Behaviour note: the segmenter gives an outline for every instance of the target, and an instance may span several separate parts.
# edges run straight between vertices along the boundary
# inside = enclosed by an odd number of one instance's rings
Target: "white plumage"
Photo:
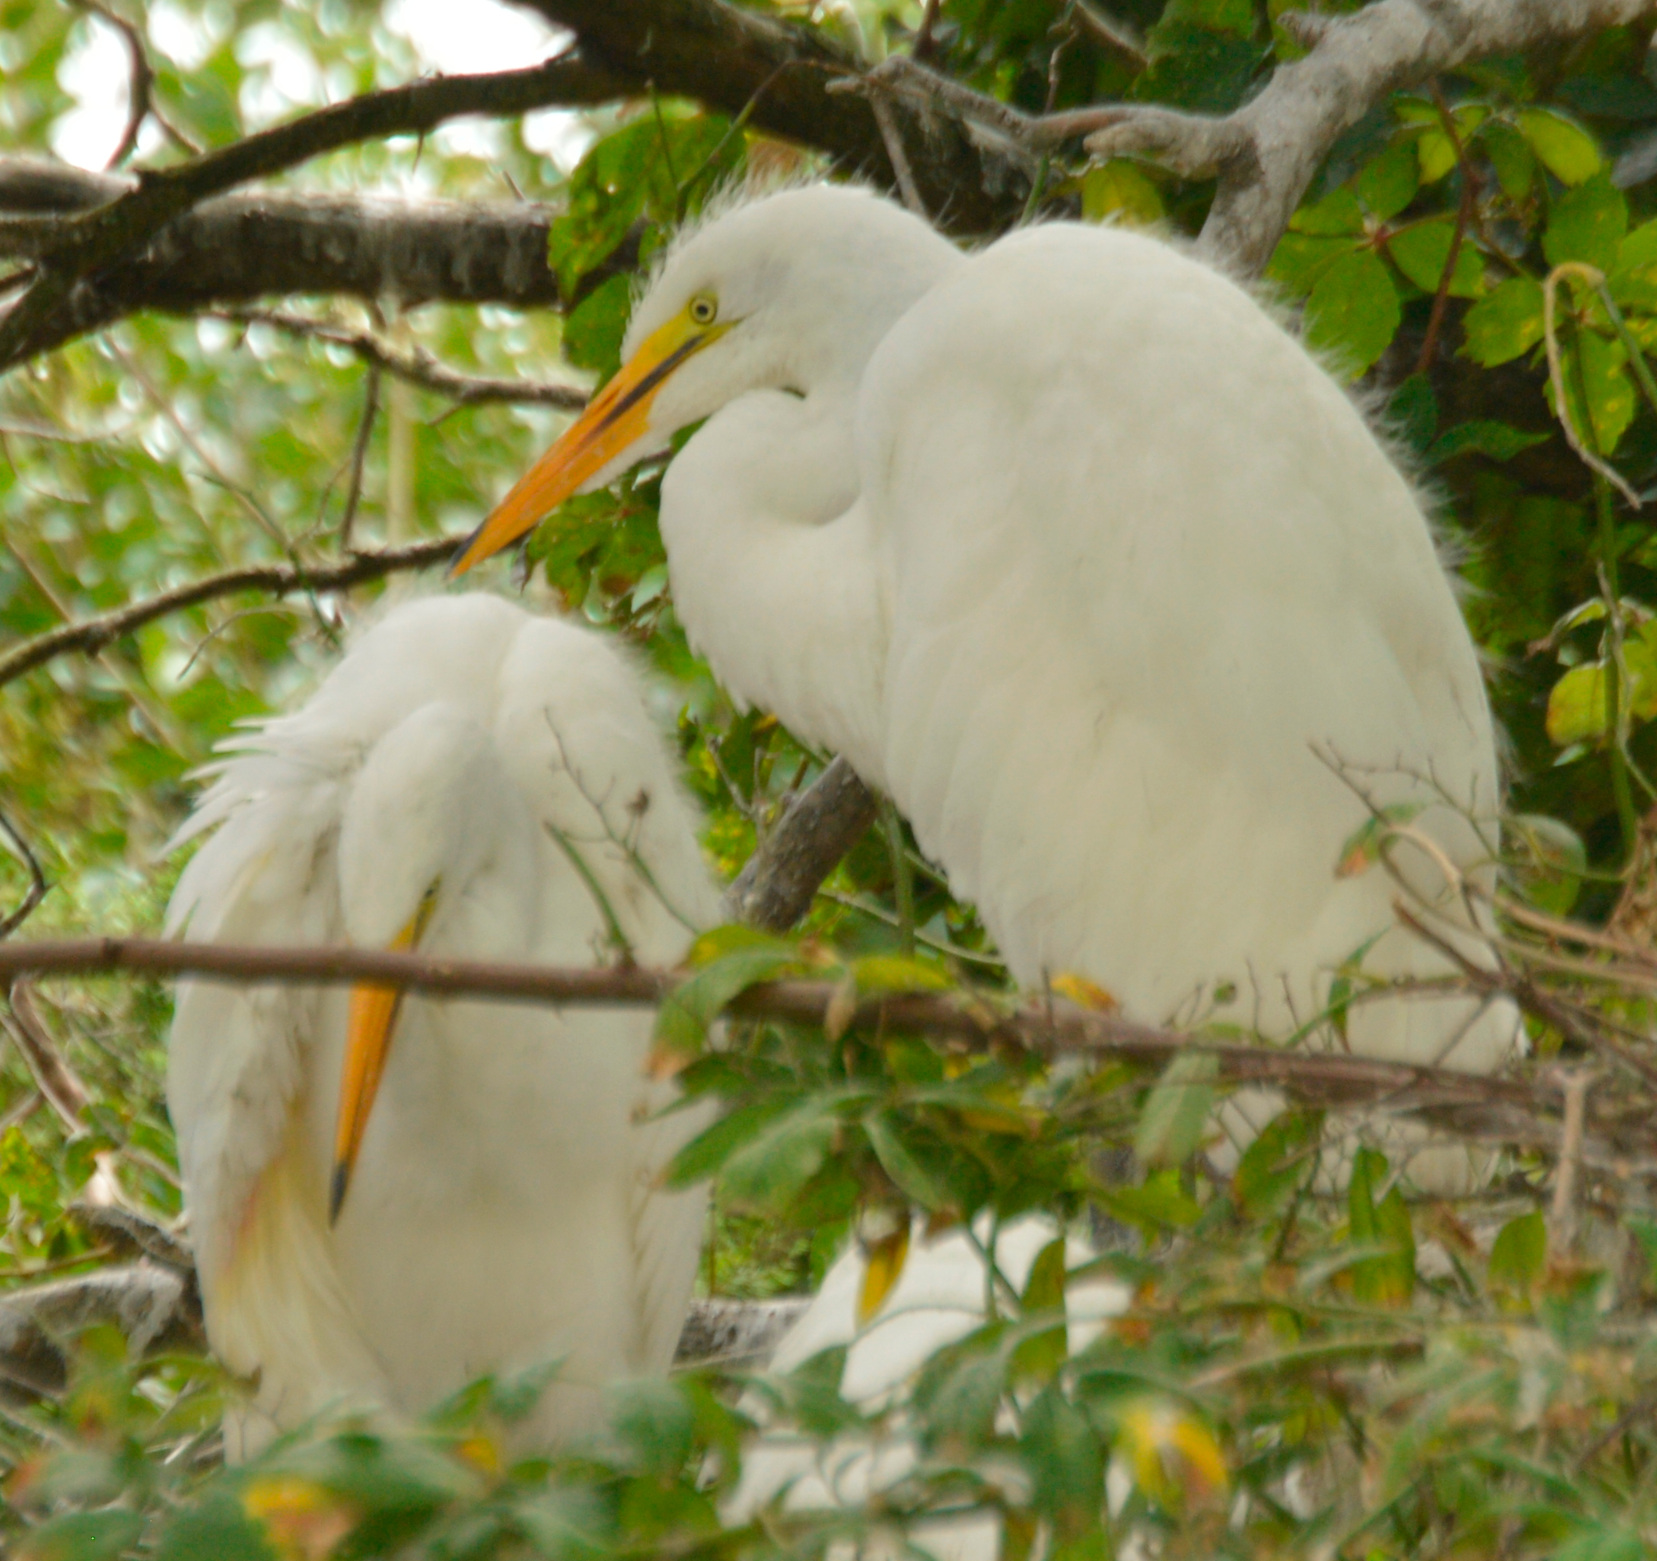
[[[566,1358],[562,1372],[522,1435],[540,1446],[591,1422],[604,1381],[668,1364],[688,1303],[702,1231],[702,1197],[657,1191],[653,1179],[692,1125],[684,1113],[650,1124],[635,1119],[663,1102],[641,1077],[652,1024],[648,1014],[409,998],[397,1016],[388,1059],[337,1223],[329,1226],[329,1184],[350,1008],[344,991],[179,984],[168,1084],[211,1343],[228,1367],[259,1379],[253,1402],[227,1426],[233,1456],[336,1401],[418,1413],[478,1375]],[[237,739],[180,839],[209,836],[180,879],[169,922],[194,938],[234,943],[388,947],[412,924],[426,953],[565,965],[590,963],[605,943],[605,917],[567,851],[590,869],[640,961],[670,963],[717,908],[685,804],[631,668],[599,635],[475,594],[405,603],[360,637],[304,709]]]
[[[997,1272],[1021,1293],[1037,1257],[1063,1230],[1047,1216],[1025,1216],[993,1234],[988,1218],[977,1221],[977,1245],[958,1229],[929,1240],[918,1221],[903,1271],[876,1316],[861,1325],[856,1316],[868,1262],[855,1245],[834,1262],[807,1311],[780,1344],[769,1366],[773,1373],[792,1372],[826,1349],[848,1347],[839,1393],[866,1413],[885,1417],[882,1436],[845,1435],[821,1443],[773,1424],[745,1450],[741,1480],[728,1503],[727,1518],[746,1522],[759,1507],[775,1503],[786,1511],[863,1510],[874,1496],[900,1483],[921,1460],[904,1406],[917,1374],[937,1352],[975,1332],[986,1320],[987,1271],[982,1252],[993,1243]],[[919,1522],[900,1538],[895,1532],[877,1538],[861,1552],[880,1561],[908,1553],[904,1540],[940,1561],[991,1561],[1000,1551],[1000,1523],[993,1514]],[[1093,1275],[1066,1285],[1065,1308],[1070,1351],[1083,1351],[1129,1303],[1128,1289],[1116,1279]],[[1077,1269],[1094,1254],[1072,1236],[1066,1242],[1066,1266]],[[747,1409],[763,1421],[767,1418],[762,1397],[751,1394]],[[1016,1314],[1004,1293],[997,1300],[998,1315]],[[851,1546],[836,1543],[829,1556],[850,1557]]]
[[[1342,845],[1369,816],[1353,781],[1377,804],[1420,804],[1414,825],[1467,874],[1488,882],[1498,786],[1493,730],[1476,658],[1415,494],[1340,387],[1245,289],[1165,242],[1123,229],[1059,223],[1023,230],[969,257],[892,203],[856,189],[815,187],[779,193],[721,215],[677,244],[634,313],[621,374],[485,524],[459,561],[462,568],[520,534],[565,493],[603,482],[704,417],[665,475],[660,516],[678,614],[724,684],[810,740],[837,750],[899,805],[960,896],[974,901],[1021,983],[1081,972],[1147,1021],[1210,1013],[1281,1036],[1321,1012],[1336,968],[1359,952],[1377,976],[1443,975],[1447,963],[1395,925],[1387,873],[1335,876]],[[1355,1006],[1346,1041],[1368,1055],[1489,1070],[1513,1043],[1514,1015],[1452,998]],[[1398,859],[1423,897],[1445,906],[1447,886],[1426,852],[1404,845]],[[1422,1174],[1443,1186],[1465,1177],[1455,1154]]]

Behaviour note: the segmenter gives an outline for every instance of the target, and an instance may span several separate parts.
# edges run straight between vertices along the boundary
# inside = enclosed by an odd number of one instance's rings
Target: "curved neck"
[[[826,388],[804,398],[769,389],[740,396],[708,420],[671,464],[662,488],[661,530],[669,561],[675,605],[693,646],[707,657],[718,679],[743,705],[767,708],[802,739],[845,755],[866,782],[883,786],[879,739],[881,691],[888,639],[885,580],[865,509],[860,501],[853,443],[853,393]]]

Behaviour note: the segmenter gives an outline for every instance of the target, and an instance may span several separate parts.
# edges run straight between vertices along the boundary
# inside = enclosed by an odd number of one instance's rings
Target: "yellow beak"
[[[667,378],[687,359],[730,329],[726,324],[697,325],[684,312],[653,333],[541,460],[521,479],[460,550],[450,568],[450,576],[458,576],[521,538],[555,507],[648,433],[651,405]]]
[[[347,1039],[336,1126],[336,1143],[329,1198],[329,1223],[335,1224],[344,1201],[384,1070],[403,997],[402,989],[365,985],[352,988],[349,1009]],[[430,918],[433,898],[428,894],[414,916],[389,944],[394,951],[415,948]]]

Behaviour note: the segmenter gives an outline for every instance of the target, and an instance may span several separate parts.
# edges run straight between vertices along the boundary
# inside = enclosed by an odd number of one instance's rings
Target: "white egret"
[[[1409,826],[1465,874],[1489,881],[1488,823],[1499,801],[1495,742],[1478,663],[1415,492],[1341,387],[1246,289],[1174,246],[1130,229],[1059,222],[1024,229],[968,256],[896,205],[863,190],[821,186],[779,192],[722,214],[676,243],[633,314],[620,373],[478,531],[456,562],[462,570],[521,535],[565,495],[602,484],[704,418],[664,475],[660,516],[677,613],[728,689],[848,759],[908,815],[921,845],[979,911],[1021,983],[1083,973],[1146,1020],[1211,1012],[1283,1036],[1323,1009],[1335,970],[1358,953],[1376,976],[1444,975],[1449,964],[1396,925],[1387,874],[1335,875],[1340,850],[1374,805],[1423,808]],[[1512,1012],[1445,998],[1354,1005],[1343,1042],[1364,1055],[1488,1070],[1514,1041]],[[1429,851],[1402,849],[1420,893],[1448,898]],[[1450,1186],[1465,1178],[1454,1152],[1423,1177]]]
[[[226,1422],[232,1457],[335,1402],[417,1414],[479,1375],[564,1359],[559,1376],[520,1435],[538,1447],[592,1421],[606,1380],[668,1365],[689,1301],[703,1226],[702,1195],[664,1194],[654,1176],[686,1134],[684,1115],[640,1121],[658,1101],[641,1074],[652,1025],[647,1014],[394,997],[387,991],[179,984],[168,1085],[211,1345],[231,1370],[257,1379],[253,1402]],[[599,635],[480,594],[404,603],[361,636],[303,709],[235,739],[180,840],[210,834],[178,883],[169,923],[196,938],[241,944],[349,944],[502,960],[583,963],[619,935],[643,961],[670,962],[718,905],[682,798],[633,669]]]
[[[998,1315],[1012,1315],[1039,1253],[1064,1232],[1051,1218],[1031,1214],[994,1233],[987,1217],[978,1220],[975,1241],[959,1228],[929,1240],[919,1221],[901,1273],[877,1315],[863,1322],[858,1315],[868,1259],[855,1245],[834,1262],[806,1312],[779,1344],[769,1365],[773,1373],[791,1372],[824,1350],[845,1345],[847,1353],[838,1391],[867,1414],[885,1416],[882,1436],[850,1434],[821,1442],[771,1423],[745,1451],[741,1479],[727,1506],[727,1518],[744,1522],[759,1507],[778,1500],[786,1511],[865,1511],[875,1496],[906,1479],[920,1462],[920,1451],[908,1431],[904,1403],[917,1375],[938,1351],[966,1337],[984,1324],[989,1278],[984,1252],[993,1249],[997,1277],[1013,1287],[1014,1296],[998,1295]],[[937,1561],[992,1561],[1000,1552],[1000,1523],[993,1513],[916,1523],[905,1537]],[[1072,1353],[1085,1349],[1130,1302],[1126,1285],[1095,1273],[1065,1286],[1067,1342]],[[1074,1270],[1094,1255],[1072,1235],[1066,1242],[1066,1264]],[[769,1418],[767,1399],[752,1394],[747,1408],[763,1422]],[[876,1543],[868,1553],[880,1557],[904,1554],[902,1545]]]

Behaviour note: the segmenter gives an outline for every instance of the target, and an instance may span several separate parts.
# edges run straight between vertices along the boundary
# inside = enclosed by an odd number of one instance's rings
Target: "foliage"
[[[679,1178],[718,1177],[721,1210],[708,1270],[721,1293],[762,1294],[817,1278],[846,1230],[977,1220],[985,1236],[1029,1210],[1120,1221],[1128,1248],[1067,1271],[1057,1248],[990,1321],[936,1358],[905,1400],[874,1410],[842,1401],[835,1358],[754,1382],[704,1372],[618,1390],[610,1434],[551,1463],[514,1461],[509,1428],[529,1384],[483,1384],[413,1435],[368,1425],[319,1425],[234,1472],[216,1468],[212,1428],[225,1385],[197,1359],[127,1360],[118,1338],[88,1335],[66,1395],[0,1411],[7,1543],[26,1557],[436,1555],[818,1554],[940,1511],[996,1514],[1006,1555],[1106,1556],[1140,1533],[1170,1556],[1636,1555],[1651,1547],[1656,1229],[1636,1184],[1596,1183],[1596,1233],[1584,1257],[1549,1248],[1540,1158],[1519,1156],[1489,1198],[1459,1210],[1411,1204],[1376,1150],[1359,1151],[1343,1198],[1318,1181],[1320,1121],[1281,1115],[1225,1179],[1203,1173],[1215,1084],[1195,1060],[1166,1074],[1056,1068],[1025,1053],[966,1058],[902,1034],[744,1025],[718,1053],[703,1044],[720,1005],[768,973],[829,974],[848,994],[1003,983],[982,929],[890,821],[837,869],[799,939],[771,942],[727,928],[702,944],[696,986],[662,1014],[660,1060],[729,1109],[680,1156]],[[1657,485],[1657,198],[1621,176],[1657,139],[1644,32],[1617,30],[1546,59],[1498,59],[1384,105],[1343,137],[1278,247],[1267,276],[1330,363],[1378,401],[1436,495],[1515,752],[1513,884],[1550,913],[1605,914],[1657,776],[1657,549],[1640,514],[1568,447],[1560,424],[1637,495]],[[232,564],[329,553],[339,544],[369,373],[352,352],[257,324],[135,317],[0,384],[0,642],[9,643]],[[214,602],[169,615],[91,659],[60,659],[0,690],[0,801],[54,885],[27,931],[155,929],[178,864],[163,849],[189,802],[189,774],[238,723],[296,698],[378,591],[349,598]],[[305,185],[557,201],[549,258],[568,291],[630,242],[641,269],[723,183],[810,159],[690,103],[645,101],[587,116],[589,150],[561,167],[515,122],[347,150],[305,168]],[[0,1059],[0,1281],[6,1289],[104,1260],[68,1210],[94,1179],[162,1223],[180,1214],[161,1088],[168,996],[154,985],[54,987],[41,1008],[93,1104],[71,1125],[43,1105],[15,1048]],[[527,592],[630,639],[669,682],[672,720],[713,863],[734,874],[780,800],[822,764],[765,713],[735,711],[677,625],[655,522],[660,468],[566,505],[526,549]],[[1120,97],[1222,111],[1299,49],[1275,0],[1125,0],[1113,9],[1145,48],[1116,47],[1060,0],[945,0],[931,33],[934,65],[1033,113]],[[411,77],[423,65],[389,9],[166,0],[146,14],[157,102],[185,138],[220,145],[300,108]],[[555,416],[532,406],[461,405],[397,384],[369,426],[354,538],[370,543],[467,528],[552,434]],[[614,370],[633,282],[615,275],[568,315],[314,304],[315,316],[425,351],[465,374]],[[723,1528],[750,1420],[851,1442],[902,1429],[919,1460],[870,1512],[784,1512]],[[13,145],[43,150],[74,108],[70,86],[106,25],[76,8],[0,2],[0,118]],[[1213,189],[1131,161],[1050,165],[1036,210],[1195,231]],[[807,18],[876,54],[910,47],[923,9],[904,0]],[[1062,1299],[1107,1276],[1130,1304],[1092,1338],[1059,1328]],[[1580,1001],[1647,1041],[1648,1000],[1602,984]],[[1128,1182],[1097,1175],[1101,1146],[1137,1153]],[[1573,1055],[1581,1038],[1538,1023],[1539,1050]],[[0,895],[22,894],[24,866],[0,852]],[[141,155],[177,156],[150,128]]]

